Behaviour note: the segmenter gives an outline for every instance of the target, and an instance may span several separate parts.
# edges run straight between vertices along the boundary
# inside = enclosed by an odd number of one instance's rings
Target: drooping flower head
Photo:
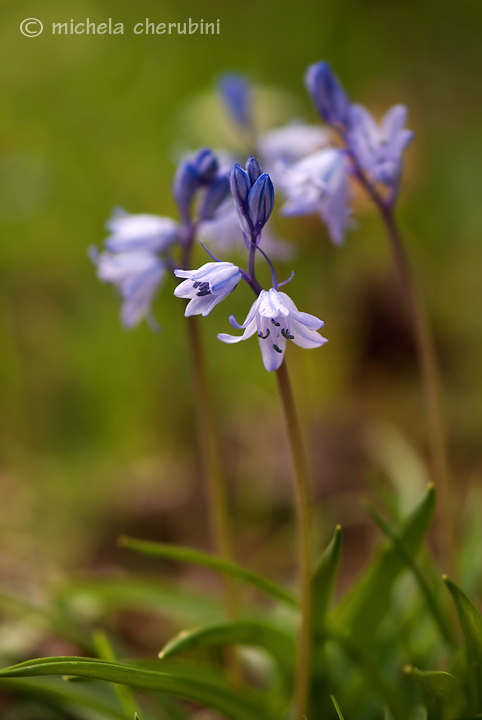
[[[225,73],[219,78],[218,85],[222,99],[228,111],[235,123],[243,129],[250,129],[252,126],[252,90],[251,85],[248,79],[242,75],[237,73]]]
[[[107,221],[106,226],[110,232],[105,242],[107,249],[113,252],[125,252],[137,250],[156,252],[165,252],[179,236],[179,225],[172,218],[146,214],[131,214],[117,207],[114,211],[112,218]]]
[[[318,125],[309,125],[299,122],[293,122],[286,126],[268,131],[259,138],[258,145],[263,164],[268,168],[271,174],[276,173],[276,167],[279,163],[288,164],[294,163],[330,144],[330,135],[326,129]]]
[[[186,278],[173,292],[177,297],[190,299],[185,312],[186,317],[192,315],[201,314],[206,317],[216,305],[223,300],[235,289],[241,278],[241,272],[239,268],[230,262],[208,262],[195,271],[175,269],[174,273],[177,277]]]
[[[401,174],[403,153],[413,137],[414,133],[404,127],[407,115],[407,108],[402,105],[397,105],[390,109],[383,118],[380,124],[376,123],[373,117],[363,106],[355,104],[350,107],[350,130],[347,136],[347,144],[357,163],[373,182],[384,184],[389,187],[397,186]]]
[[[231,191],[237,207],[242,229],[252,238],[258,238],[264,226],[271,215],[274,205],[274,187],[270,177],[267,173],[263,173],[259,161],[251,156],[246,163],[245,170],[236,162],[231,173]]]
[[[165,271],[163,263],[154,253],[140,250],[116,253],[106,251],[99,253],[94,247],[90,252],[92,260],[96,263],[99,280],[112,283],[117,286],[123,299],[121,314],[122,324],[129,329],[137,325],[144,317],[149,315],[153,298],[159,287],[164,277]]]
[[[330,148],[318,152],[285,169],[278,173],[278,181],[287,199],[281,210],[284,215],[294,216],[318,213],[326,224],[331,238],[334,244],[338,245],[342,244],[350,213],[347,206],[349,190],[348,185],[348,171],[346,153],[340,149]]]
[[[328,341],[317,332],[325,323],[312,315],[299,311],[289,296],[283,292],[272,288],[268,291],[262,291],[252,306],[243,324],[239,325],[233,316],[229,317],[232,326],[238,329],[244,329],[244,333],[240,337],[224,333],[218,334],[218,339],[229,344],[236,343],[246,339],[257,333],[264,366],[269,371],[277,370],[283,361],[287,340],[291,340],[300,347],[307,348],[316,348]]]
[[[323,120],[333,126],[344,131],[349,127],[349,116],[350,102],[340,82],[331,69],[330,65],[326,61],[321,61],[317,63],[309,66],[305,78],[305,84],[314,104]]]
[[[106,240],[106,251],[100,252],[94,248],[90,254],[97,267],[98,277],[117,286],[123,299],[122,320],[124,326],[131,328],[140,322],[145,316],[149,317],[153,298],[163,279],[167,268],[172,269],[174,262],[171,251],[172,247],[177,244],[185,248],[186,242],[194,242],[195,233],[188,232],[193,228],[191,214],[195,200],[198,220],[208,223],[214,218],[219,207],[227,200],[230,190],[228,172],[230,166],[222,163],[210,149],[204,148],[180,164],[174,180],[174,195],[180,209],[182,225],[170,218],[146,214],[130,214],[117,209],[106,225],[110,233]]]
[[[110,233],[106,240],[106,251],[100,253],[96,248],[91,248],[90,257],[96,265],[99,279],[117,286],[123,299],[121,315],[123,325],[127,328],[131,328],[138,324],[144,317],[149,315],[153,298],[164,278],[165,266],[162,258],[179,236],[179,225],[171,218],[145,214],[130,214],[118,208],[106,225]]]

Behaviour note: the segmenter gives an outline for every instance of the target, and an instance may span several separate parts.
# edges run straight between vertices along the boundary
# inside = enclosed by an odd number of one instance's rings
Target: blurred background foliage
[[[429,309],[442,365],[451,458],[460,499],[469,483],[480,483],[482,420],[482,327],[480,269],[482,265],[482,97],[480,92],[482,6],[475,0],[322,0],[225,2],[92,0],[85,2],[3,0],[0,4],[0,396],[0,581],[3,587],[37,592],[66,573],[133,567],[140,561],[115,548],[119,532],[210,547],[198,466],[189,363],[180,302],[173,297],[174,282],[169,278],[154,305],[163,332],[154,335],[146,325],[128,333],[119,326],[119,301],[112,287],[100,284],[86,252],[90,245],[101,245],[111,208],[170,215],[176,213],[169,189],[179,153],[208,143],[227,150],[232,139],[215,90],[216,79],[226,70],[242,72],[255,82],[259,128],[273,127],[296,117],[318,122],[302,84],[306,65],[327,58],[354,101],[362,102],[379,116],[394,103],[406,103],[416,137],[408,152],[400,212],[410,254]],[[318,547],[339,521],[346,529],[346,552],[340,583],[347,584],[373,550],[372,534],[358,500],[374,470],[409,470],[419,492],[424,480],[425,440],[416,359],[385,236],[374,211],[362,198],[355,198],[356,229],[348,234],[344,249],[334,249],[318,219],[275,219],[281,235],[291,240],[297,252],[280,273],[297,272],[289,290],[298,307],[324,318],[328,346],[305,354],[290,346],[288,359],[312,461],[316,518],[321,517]],[[215,333],[227,330],[229,313],[242,321],[252,300],[248,288],[241,288],[202,323],[231,493],[238,557],[256,570],[286,579],[294,572],[290,465],[273,376],[265,372],[254,340],[232,348],[217,342]],[[219,36],[133,35],[136,22],[183,22],[189,19],[221,22]],[[109,19],[125,23],[124,35],[51,36],[51,22]],[[39,38],[23,38],[18,26],[25,17],[39,17],[46,29]]]

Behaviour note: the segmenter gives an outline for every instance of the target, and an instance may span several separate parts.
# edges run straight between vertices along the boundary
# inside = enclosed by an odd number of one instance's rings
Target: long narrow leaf
[[[339,720],[344,720],[344,718],[337,702],[334,696],[331,696],[331,699],[334,706],[337,714],[339,718]]]
[[[0,690],[24,697],[34,697],[44,700],[77,718],[87,719],[92,717],[93,711],[107,720],[125,720],[125,714],[121,711],[117,699],[113,693],[106,697],[100,696],[91,685],[69,683],[57,678],[43,678],[39,679],[27,678],[0,678]]]
[[[185,547],[140,540],[128,537],[122,537],[118,539],[120,545],[141,553],[153,556],[202,566],[240,579],[254,586],[275,598],[292,606],[298,606],[296,599],[279,585],[236,564],[225,560],[219,557]]]
[[[476,606],[465,594],[461,589],[444,575],[443,579],[453,598],[462,630],[465,638],[467,655],[467,685],[469,697],[470,712],[482,712],[482,617]]]
[[[100,659],[115,662],[117,658],[105,632],[98,630],[93,634],[94,646]],[[132,716],[137,709],[137,704],[131,689],[125,685],[114,684],[113,686],[123,708],[126,716]]]
[[[231,720],[265,720],[268,716],[266,707],[252,697],[245,691],[241,694],[234,692],[223,682],[210,683],[204,680],[198,680],[192,676],[183,676],[181,669],[177,673],[156,671],[143,668],[87,658],[71,657],[57,657],[33,660],[1,670],[0,677],[27,677],[49,675],[76,675],[98,679],[113,683],[118,683],[141,689],[161,692],[199,703],[215,710]]]
[[[327,688],[332,685],[327,673],[325,650],[325,639],[324,632],[327,614],[341,558],[343,541],[341,527],[338,526],[330,543],[323,554],[313,574],[312,583],[312,647],[311,672],[310,709],[317,714],[327,701]]]
[[[370,503],[364,502],[364,506],[370,516],[378,526],[392,542],[395,549],[397,549],[407,566],[412,571],[421,592],[425,597],[426,602],[441,633],[452,649],[454,646],[454,637],[448,618],[437,600],[414,559],[408,553],[399,539],[385,520]]]
[[[329,545],[323,554],[313,574],[312,583],[313,630],[323,630],[341,558],[343,542],[342,529],[338,525],[335,530],[334,535]]]
[[[410,666],[405,666],[404,671],[411,680],[430,694],[434,700],[437,714],[441,720],[459,720],[459,718],[464,717],[467,710],[467,698],[463,686],[459,680],[449,673],[438,671],[430,671],[426,672],[418,670]]]
[[[388,682],[381,672],[377,665],[372,659],[369,653],[355,645],[347,636],[332,630],[326,630],[326,638],[332,640],[340,646],[347,657],[358,669],[365,677],[371,686],[384,700],[389,708],[394,720],[406,720],[409,714],[409,709],[402,693],[394,686]]]
[[[368,648],[373,644],[375,633],[387,611],[391,591],[395,581],[406,566],[405,560],[401,557],[399,548],[393,544],[383,549],[367,573],[348,596],[335,615],[336,624],[351,641],[359,647]],[[397,539],[407,556],[413,558],[419,550],[423,539],[430,525],[434,513],[436,497],[435,487],[430,485],[425,496],[406,521]]]
[[[217,646],[225,646],[237,644],[257,646],[262,647],[274,657],[285,675],[292,672],[296,652],[294,640],[290,635],[272,626],[260,622],[241,621],[230,623],[226,623],[205,627],[188,632],[184,631],[167,643],[159,654],[160,659],[174,656],[185,652],[202,648]]]

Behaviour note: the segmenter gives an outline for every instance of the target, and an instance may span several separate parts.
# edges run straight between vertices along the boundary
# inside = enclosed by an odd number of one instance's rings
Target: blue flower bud
[[[202,148],[191,161],[199,175],[200,182],[204,184],[211,181],[214,177],[219,168],[219,163],[216,157],[209,148]]]
[[[269,218],[273,209],[274,203],[274,187],[269,175],[266,173],[260,176],[256,181],[250,191],[248,199],[249,214],[254,230],[255,237],[259,234]]]
[[[244,214],[248,214],[248,196],[251,188],[251,184],[247,171],[246,173],[237,162],[233,167],[230,178],[231,191],[235,201],[241,212]]]
[[[179,166],[174,179],[173,194],[182,214],[189,215],[190,206],[200,183],[199,173],[191,161],[185,161]]]
[[[236,124],[243,128],[249,128],[252,124],[251,91],[251,87],[249,81],[244,77],[235,73],[227,73],[220,78],[218,85],[223,100],[229,112]]]
[[[350,102],[345,92],[337,78],[332,71],[330,65],[326,62],[322,61],[308,67],[305,79],[305,83],[308,91],[321,117],[329,124],[347,129],[349,122],[349,116]]]
[[[198,212],[198,216],[200,220],[207,220],[211,219],[218,208],[228,195],[230,190],[230,183],[227,174],[223,174],[216,177],[210,184],[206,190],[205,194],[199,205]]]
[[[252,156],[250,156],[247,161],[245,166],[247,174],[248,174],[251,185],[253,185],[262,173],[262,169],[261,165],[257,159]]]

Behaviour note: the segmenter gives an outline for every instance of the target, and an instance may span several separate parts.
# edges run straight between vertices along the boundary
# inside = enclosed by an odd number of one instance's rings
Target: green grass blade
[[[233,692],[224,682],[209,682],[195,677],[191,674],[183,675],[180,667],[176,672],[153,670],[140,667],[86,658],[72,657],[58,657],[33,660],[0,670],[0,678],[27,677],[49,675],[77,675],[126,685],[140,689],[161,692],[195,702],[218,711],[230,720],[266,720],[269,716],[267,709],[258,699],[252,696],[245,690],[242,694]]]
[[[292,674],[296,650],[294,641],[291,636],[277,628],[261,622],[241,621],[230,623],[226,623],[205,627],[188,632],[184,631],[167,643],[159,654],[160,659],[176,656],[181,653],[208,647],[241,644],[261,647],[273,656],[279,665],[284,675]]]
[[[431,612],[434,619],[443,637],[452,649],[454,646],[454,635],[448,619],[419,568],[414,559],[405,549],[397,536],[393,531],[389,525],[373,506],[368,502],[363,502],[364,506],[370,516],[386,536],[392,541],[393,547],[397,549],[407,566],[411,570]]]
[[[341,527],[338,526],[330,543],[323,554],[313,574],[312,583],[312,649],[311,672],[310,708],[314,712],[319,712],[324,707],[327,700],[326,688],[332,686],[327,674],[325,650],[325,638],[324,634],[326,619],[342,553],[343,540]]]
[[[98,630],[93,635],[94,646],[100,659],[115,662],[117,658],[105,632]],[[127,717],[136,714],[137,704],[130,688],[125,685],[114,684],[113,686],[116,693]]]
[[[248,583],[277,599],[292,606],[298,606],[297,600],[280,586],[273,582],[248,570],[241,566],[211,554],[180,546],[144,541],[128,537],[120,537],[119,544],[123,547],[152,556],[198,565],[235,577]]]
[[[343,541],[342,530],[340,526],[337,526],[333,537],[329,545],[323,554],[313,574],[312,583],[313,631],[323,630],[341,558]]]
[[[336,711],[339,718],[339,720],[344,720],[344,718],[342,714],[338,704],[334,696],[332,695],[331,694],[331,699]]]
[[[117,610],[132,609],[153,612],[174,619],[181,625],[199,623],[213,623],[223,618],[224,614],[221,602],[215,595],[196,593],[195,598],[192,593],[181,590],[172,583],[137,576],[133,577],[84,578],[66,583],[57,592],[55,600],[66,614],[97,620]]]
[[[394,582],[406,566],[405,560],[401,557],[399,548],[392,544],[382,550],[367,572],[342,603],[335,615],[336,624],[342,631],[345,636],[358,646],[367,649],[373,644],[376,631],[390,606],[389,599]],[[408,518],[397,536],[398,542],[408,557],[413,558],[419,550],[423,539],[430,525],[434,513],[436,498],[435,488],[430,485],[425,496]]]
[[[91,685],[67,683],[59,678],[43,678],[39,679],[27,678],[16,679],[0,678],[0,691],[20,697],[36,698],[58,708],[65,713],[77,718],[92,718],[93,713],[107,720],[125,720],[125,715],[118,706],[118,701],[113,693],[106,697],[99,694]]]
[[[473,602],[450,580],[444,575],[443,579],[453,598],[466,643],[467,661],[467,686],[469,698],[470,712],[482,712],[482,616]]]
[[[377,665],[372,659],[371,655],[366,650],[362,649],[353,643],[350,638],[332,630],[326,630],[326,639],[332,640],[338,644],[352,664],[358,668],[372,688],[377,692],[387,705],[394,720],[406,720],[409,715],[409,708],[403,694],[398,688],[387,681]]]
[[[433,671],[426,672],[415,669],[411,666],[407,666],[403,670],[411,680],[431,695],[435,704],[435,711],[441,720],[458,720],[466,715],[467,708],[467,698],[463,686],[459,680],[449,673],[445,672]]]

